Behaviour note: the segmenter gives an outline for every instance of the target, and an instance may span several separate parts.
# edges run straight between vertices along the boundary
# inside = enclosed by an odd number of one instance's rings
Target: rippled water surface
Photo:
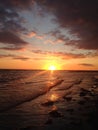
[[[81,108],[81,101],[79,105],[79,101],[89,99],[90,101],[87,105],[86,107],[88,107],[92,105],[92,110],[93,108],[94,103],[90,103],[94,101],[95,101],[96,96],[98,93],[98,88],[97,90],[98,82],[98,72],[96,71],[48,71],[20,70],[0,70],[0,126],[1,130],[4,129],[21,129],[25,128],[30,129],[40,129],[40,127],[44,129],[54,128],[58,129],[63,128],[65,129],[68,124],[70,124],[71,118],[72,118],[78,121],[83,119],[84,121],[83,114],[87,113],[86,109],[84,111],[84,106],[82,112],[85,112],[81,114],[82,106]],[[92,111],[89,108],[88,112]],[[50,113],[53,112],[55,113]]]

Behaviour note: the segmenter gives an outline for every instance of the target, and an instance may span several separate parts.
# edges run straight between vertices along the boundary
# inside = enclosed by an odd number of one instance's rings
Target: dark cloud
[[[24,33],[24,34],[28,33],[28,29],[27,28],[23,26],[25,21],[25,19],[19,14],[23,11],[32,10],[35,2],[44,9],[43,12],[51,13],[55,15],[56,17],[55,22],[59,23],[59,24],[61,28],[70,30],[69,33],[78,37],[80,39],[67,39],[69,38],[65,36],[67,35],[61,34],[61,32],[56,30],[57,31],[51,32],[52,36],[56,37],[58,40],[65,41],[65,44],[68,45],[75,46],[80,49],[98,50],[98,0],[85,0],[87,1],[81,0],[0,0],[0,33],[4,34],[2,33],[8,32],[10,37],[11,32],[12,33],[17,37],[17,42],[18,40],[17,45],[18,45],[20,39],[20,46],[22,42],[27,43],[20,38],[20,33]],[[6,42],[2,40],[3,41],[1,42],[5,44]],[[8,40],[8,44],[12,43],[10,42]],[[12,44],[16,44],[16,43],[14,43]]]
[[[82,64],[78,64],[80,65],[89,67],[93,67],[94,65],[93,64],[81,63]]]
[[[20,14],[22,10],[29,10],[32,5],[33,0],[0,0],[0,42],[4,44],[10,44],[14,45],[14,48],[11,48],[14,50],[16,46],[16,51],[18,47],[27,45],[28,43],[22,39],[21,40],[20,34],[22,34],[23,32],[23,34],[28,32],[28,29],[27,28],[23,26],[25,21],[26,21]],[[10,48],[3,48],[6,49],[12,49]]]
[[[0,3],[4,6],[8,8],[8,7],[11,8],[23,10],[27,10],[31,8],[30,7],[33,5],[34,1],[35,0],[0,0]]]
[[[4,31],[2,30],[9,30],[14,32],[15,30],[17,33],[17,30],[21,32],[24,31],[26,31],[26,28],[23,27],[22,24],[25,20],[24,19],[22,16],[21,18],[17,10],[14,10],[16,9],[12,6],[9,6],[10,2],[9,1],[8,7],[5,3],[7,2],[3,1],[0,1],[0,19],[1,17],[0,22],[0,26],[1,24],[0,29],[0,30]]]
[[[54,30],[48,33],[50,34],[50,35],[54,37],[58,40],[62,41],[63,42],[69,41],[69,39],[66,35],[62,34],[60,30],[56,29],[57,30]]]
[[[5,44],[9,44],[13,45],[17,47],[18,46],[23,46],[29,44],[23,40],[19,37],[11,32],[3,31],[4,32],[0,32],[0,42]]]
[[[73,35],[76,35],[80,40],[75,41],[71,42],[71,44],[76,46],[77,47],[81,49],[89,49],[94,50],[98,49],[98,0],[85,0],[87,1],[81,0],[41,0],[43,1],[37,0],[38,3],[43,7],[44,7],[45,11],[52,13],[56,16],[56,22],[59,23],[60,27],[64,28],[65,29],[70,29],[70,33]],[[70,44],[70,42],[69,41],[67,45],[71,45]]]

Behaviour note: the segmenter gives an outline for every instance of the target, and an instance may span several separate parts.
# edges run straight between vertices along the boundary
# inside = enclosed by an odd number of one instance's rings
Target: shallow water
[[[43,128],[41,129],[58,128],[58,129],[62,128],[66,128],[69,123],[70,125],[71,118],[77,120],[84,120],[84,118],[83,114],[85,115],[86,114],[94,109],[93,105],[94,105],[92,96],[94,92],[97,96],[98,92],[97,85],[98,72],[96,71],[42,71],[28,70],[30,71],[24,70],[0,70],[0,126],[1,130],[4,129],[19,129],[23,128],[32,129],[38,128],[37,129]],[[81,88],[85,88],[90,92],[84,97],[89,99],[90,101],[87,105],[86,107],[93,106],[86,111],[85,110],[81,111],[81,104],[77,103],[81,100],[81,98],[80,94]],[[62,116],[59,118],[52,117],[49,113],[54,110],[61,113]],[[73,110],[77,112],[73,114]],[[92,95],[90,96],[91,93]]]

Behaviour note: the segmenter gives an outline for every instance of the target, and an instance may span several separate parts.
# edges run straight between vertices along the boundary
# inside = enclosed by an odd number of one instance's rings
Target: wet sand
[[[17,87],[17,91],[15,91],[14,86],[13,88],[14,96],[7,94],[8,95],[4,101],[0,102],[1,107],[0,108],[0,130],[50,130],[54,129],[59,130],[93,130],[98,129],[97,121],[98,119],[98,72],[92,74],[92,71],[89,75],[88,71],[87,73],[81,73],[77,72],[79,73],[75,73],[71,74],[72,78],[71,78],[69,73],[67,77],[61,76],[54,79],[53,76],[52,79],[47,82],[41,83],[40,86],[36,84],[34,85],[38,86],[32,91],[32,84],[29,84],[29,85],[28,89],[24,84],[22,85],[21,83],[21,89]],[[15,96],[16,92],[18,92]],[[10,98],[8,97],[11,96]]]

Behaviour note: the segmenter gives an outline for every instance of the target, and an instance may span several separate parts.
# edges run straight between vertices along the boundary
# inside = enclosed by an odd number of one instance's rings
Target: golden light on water
[[[57,101],[58,97],[56,94],[52,94],[50,97],[50,100],[53,101]]]

